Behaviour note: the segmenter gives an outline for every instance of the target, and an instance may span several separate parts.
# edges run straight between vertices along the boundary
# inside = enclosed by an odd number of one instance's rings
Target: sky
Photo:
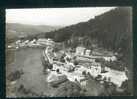
[[[83,22],[87,21],[92,18],[94,18],[94,17],[110,10],[115,8],[117,7],[80,7],[82,8],[78,7],[80,8],[44,8],[22,9],[6,9],[6,23],[18,23],[23,24],[38,25],[42,25],[59,26],[66,26],[79,23],[79,22]]]

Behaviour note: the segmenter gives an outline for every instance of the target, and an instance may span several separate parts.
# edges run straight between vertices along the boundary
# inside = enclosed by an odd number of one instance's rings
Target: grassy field
[[[40,58],[42,53],[42,49],[32,48],[24,48],[26,49],[21,49],[14,51],[7,51],[7,56],[6,61],[7,59],[6,71],[6,75],[8,75],[12,72],[15,72],[17,70],[23,70],[24,74],[22,75],[20,79],[17,80],[16,84],[15,84],[11,86],[10,85],[8,80],[7,83],[7,96],[13,96],[13,93],[8,92],[11,90],[12,90],[16,96],[25,96],[17,91],[16,90],[20,85],[24,85],[25,88],[28,89],[37,94],[46,93],[46,94],[50,93],[48,89],[48,84],[46,82],[46,75],[43,74],[43,67],[41,62],[41,58]]]

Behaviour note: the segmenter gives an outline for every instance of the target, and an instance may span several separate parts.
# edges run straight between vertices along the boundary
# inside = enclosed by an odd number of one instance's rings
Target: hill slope
[[[99,40],[105,48],[106,47],[110,48],[109,47],[113,49],[116,49],[122,46],[122,41],[127,41],[127,44],[130,39],[131,41],[132,35],[132,27],[131,9],[127,7],[117,8],[109,12],[103,14],[99,16],[96,16],[95,19],[92,19],[87,22],[85,22],[70,26],[60,29],[56,31],[47,33],[46,36],[46,37],[50,37],[54,39],[56,41],[65,41],[71,39],[73,38],[71,37],[88,37],[89,39],[93,39],[95,38]]]
[[[9,38],[14,39],[18,38],[22,36],[25,37],[29,37],[37,35],[45,34],[45,32],[48,32],[60,29],[61,27],[62,26],[57,26],[53,27],[55,26],[41,25],[29,25],[25,24],[11,23],[7,23],[6,26],[6,37]]]
[[[125,64],[123,65],[128,68],[128,74],[127,74],[129,78],[128,89],[129,87],[128,91],[131,92],[133,91],[133,53],[132,34],[132,8],[128,7],[120,7],[115,9],[98,16],[95,17],[95,18],[88,21],[66,27],[53,32],[50,32],[45,35],[46,37],[50,37],[56,41],[59,42],[64,42],[67,48],[67,46],[75,47],[80,44],[84,45],[84,46],[92,49],[92,45],[94,44],[98,44],[99,47],[103,47],[107,49],[111,50],[115,52],[118,52],[120,56],[120,61]],[[116,66],[119,68],[119,67],[117,64]]]
[[[50,37],[59,42],[66,42],[65,44],[69,46],[76,46],[80,43],[84,45],[85,46],[90,48],[93,42],[94,39],[98,45],[107,49],[114,50],[112,51],[118,52],[122,54],[122,60],[129,65],[130,68],[132,68],[131,63],[132,65],[132,9],[129,7],[119,7],[103,14],[95,17],[95,18],[90,20],[86,22],[84,22],[74,25],[69,26],[58,30],[53,32],[49,32],[44,36],[49,37]],[[80,41],[80,42],[77,41],[81,40]]]

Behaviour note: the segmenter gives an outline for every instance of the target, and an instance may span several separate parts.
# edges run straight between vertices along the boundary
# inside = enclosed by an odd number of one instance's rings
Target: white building
[[[77,56],[76,59],[82,62],[95,62],[95,58],[93,58],[82,56]]]
[[[116,56],[104,56],[103,59],[104,57],[105,61],[116,61],[117,60]]]
[[[10,45],[8,45],[8,48],[12,48],[12,46]]]
[[[86,86],[87,82],[86,80],[81,82],[80,81],[81,86]]]
[[[37,40],[37,44],[38,43],[42,45],[48,45],[49,46],[54,45],[54,41],[53,41],[50,39],[41,38]]]
[[[18,40],[14,43],[17,44],[21,43],[21,40]]]
[[[34,39],[30,42],[32,43],[36,43],[36,39]]]
[[[76,48],[76,54],[79,55],[84,55],[85,51],[86,48],[80,46]]]
[[[85,55],[89,56],[91,54],[91,50],[86,49],[88,50],[85,51]]]
[[[40,38],[36,41],[41,42],[47,42],[47,39],[43,38]]]
[[[111,80],[109,81],[111,82],[118,86],[119,88],[125,80],[128,80],[128,77],[127,77],[125,72],[123,71],[119,71],[111,69],[110,70],[107,66],[106,70],[107,68],[108,72],[100,74],[102,75],[102,78],[106,78],[107,81]]]
[[[29,40],[25,40],[24,43],[27,44],[29,43]]]
[[[47,39],[42,38],[44,39],[41,38],[37,40],[37,43],[42,45],[46,45],[47,41]]]
[[[96,77],[101,74],[101,66],[91,66],[89,70],[87,71],[94,77]]]

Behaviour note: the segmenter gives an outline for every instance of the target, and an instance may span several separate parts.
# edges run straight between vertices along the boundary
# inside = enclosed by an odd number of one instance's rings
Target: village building
[[[116,56],[104,56],[103,59],[104,57],[105,61],[110,61],[108,62],[112,61],[116,61],[117,60]]]
[[[10,45],[6,46],[9,48],[12,48],[12,46]]]
[[[85,52],[85,54],[86,56],[90,56],[91,54],[91,50],[87,49]]]
[[[85,53],[85,49],[87,48],[80,46],[76,48],[76,54],[79,55],[84,55]]]
[[[84,80],[80,82],[80,85],[83,86],[81,87],[86,86],[87,82],[88,81]]]
[[[48,40],[44,38],[40,38],[36,41],[41,42],[46,42]]]
[[[90,56],[91,54],[91,50],[85,48],[85,47],[80,46],[76,48],[76,55],[81,55]]]
[[[94,66],[96,65],[92,65],[88,71],[91,75],[92,76],[95,78],[96,77],[100,74],[101,74],[101,70],[102,70],[100,65]]]
[[[36,39],[34,39],[29,43],[36,43]]]
[[[95,62],[95,58],[90,58],[83,56],[77,56],[76,59],[77,60],[81,62]]]
[[[47,40],[43,38],[41,38],[37,40],[37,43],[42,45],[46,45]]]
[[[50,39],[41,38],[37,40],[37,43],[43,45],[43,46],[48,45],[49,46],[54,45],[54,41],[53,41]]]
[[[53,40],[48,38],[47,41],[49,43],[54,43],[54,41]]]
[[[107,70],[109,71],[105,73],[101,73],[102,79],[105,78],[107,79],[105,80],[113,83],[116,85],[118,86],[116,87],[120,87],[124,81],[128,80],[128,76],[127,78],[125,71],[121,71],[110,69]]]
[[[29,43],[29,40],[25,40],[24,43],[27,44]]]
[[[21,40],[18,40],[14,43],[17,44],[21,43]]]

